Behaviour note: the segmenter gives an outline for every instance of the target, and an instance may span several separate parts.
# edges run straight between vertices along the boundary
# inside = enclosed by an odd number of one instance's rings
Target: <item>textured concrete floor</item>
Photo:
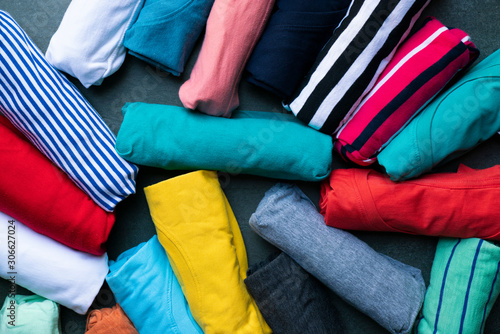
[[[186,72],[179,77],[169,76],[128,55],[122,68],[99,87],[84,88],[73,80],[83,94],[101,115],[116,135],[122,121],[121,107],[125,102],[132,101],[181,105],[178,95],[179,86],[188,78],[199,48],[199,44],[190,60]],[[500,47],[500,0],[434,0],[422,16],[433,15],[446,25],[456,27],[468,32],[481,52],[480,61]],[[113,260],[122,252],[150,238],[155,232],[148,210],[143,190],[144,187],[183,173],[179,171],[171,172],[149,167],[141,167],[137,181],[137,194],[127,199],[118,206],[116,223],[109,238],[108,255]],[[247,249],[250,265],[264,258],[273,248],[249,229],[248,220],[264,194],[277,180],[249,176],[237,175],[225,179],[224,189],[241,228]],[[51,37],[56,30],[70,1],[66,0],[37,1],[33,0],[0,0],[0,8],[10,13],[26,31],[44,53]],[[385,233],[357,233],[355,234],[378,251],[421,269],[428,285],[437,238]],[[500,136],[496,136],[463,157],[445,166],[442,170],[453,171],[462,162],[474,168],[485,168],[500,163]],[[282,111],[280,100],[271,94],[244,82],[240,89],[240,110]],[[386,332],[383,328],[333,295],[348,333],[373,334]],[[85,317],[62,307],[62,327],[65,334],[84,333]],[[496,303],[486,324],[485,334],[500,333],[500,303]],[[108,287],[103,287],[92,306],[97,308],[108,307],[115,303]],[[297,183],[316,204],[319,199],[319,185],[312,183]],[[8,281],[0,280],[0,302],[8,294]],[[335,156],[334,168],[349,166]],[[27,293],[22,288],[18,293]]]

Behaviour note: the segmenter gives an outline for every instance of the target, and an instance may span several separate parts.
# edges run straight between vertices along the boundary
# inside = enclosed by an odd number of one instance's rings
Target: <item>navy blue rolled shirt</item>
[[[313,64],[317,56],[345,15],[350,2],[349,0],[336,0],[332,1],[322,0],[307,1],[299,0],[277,0],[274,11],[262,36],[255,48],[246,67],[247,81],[264,88],[285,99],[289,98]]]

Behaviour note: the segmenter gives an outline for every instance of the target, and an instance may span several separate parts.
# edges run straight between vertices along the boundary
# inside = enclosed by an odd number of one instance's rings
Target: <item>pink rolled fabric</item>
[[[179,96],[185,108],[196,109],[207,114],[217,116],[230,117],[233,110],[239,105],[238,88],[242,73],[254,47],[261,35],[266,23],[269,18],[274,4],[274,0],[216,0],[213,6],[208,18],[205,36],[199,55],[189,78],[180,88]]]
[[[349,121],[339,130],[335,144],[335,148],[346,160],[350,160],[360,165],[368,165],[376,161],[376,156],[406,125],[415,115],[419,113],[436,94],[461,70],[467,67],[478,58],[479,53],[469,36],[462,30],[455,28],[448,28],[433,17],[429,17],[421,28],[398,48],[394,56],[379,78],[374,87],[364,99],[354,112]]]

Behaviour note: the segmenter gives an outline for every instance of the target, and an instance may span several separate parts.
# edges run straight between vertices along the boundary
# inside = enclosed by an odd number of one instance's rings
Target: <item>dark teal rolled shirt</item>
[[[214,0],[145,0],[143,7],[138,14],[135,20],[127,30],[123,42],[130,54],[176,76],[182,73],[197,40],[205,27]]]

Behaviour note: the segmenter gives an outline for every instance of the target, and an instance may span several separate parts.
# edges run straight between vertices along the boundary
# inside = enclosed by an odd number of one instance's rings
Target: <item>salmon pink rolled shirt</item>
[[[204,113],[216,116],[230,117],[232,112],[239,105],[238,88],[242,73],[253,49],[261,35],[274,6],[274,0],[216,0],[212,8],[208,18],[204,40],[197,60],[189,78],[181,87],[179,91],[179,96],[184,107],[191,109],[196,109]]]

